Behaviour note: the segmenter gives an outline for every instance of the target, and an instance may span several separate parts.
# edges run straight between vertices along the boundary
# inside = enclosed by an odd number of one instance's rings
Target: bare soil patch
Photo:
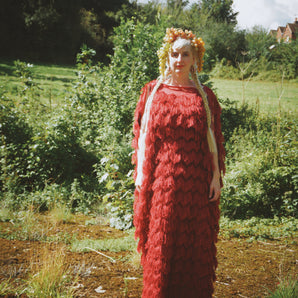
[[[15,289],[25,288],[26,279],[30,273],[30,263],[38,259],[45,247],[52,252],[64,248],[68,267],[73,276],[77,276],[75,295],[79,297],[141,297],[142,289],[142,269],[135,267],[131,261],[132,252],[102,252],[116,260],[115,264],[109,259],[95,252],[75,253],[70,251],[68,244],[58,242],[26,241],[4,239],[15,233],[12,223],[0,223],[1,232],[5,232],[5,238],[0,238],[0,283],[9,279],[10,288]],[[274,291],[280,279],[289,276],[297,276],[298,265],[296,244],[288,244],[284,241],[273,241],[267,242],[255,241],[249,242],[245,239],[227,239],[220,238],[217,246],[219,263],[214,297],[266,297],[269,291]],[[84,225],[86,217],[76,217],[76,222],[61,224],[48,230],[48,233],[53,235],[64,231],[71,235],[76,235],[77,239],[92,239],[125,237],[125,233],[105,225]],[[1,297],[21,297],[11,294]],[[28,297],[23,293],[22,297]],[[294,243],[292,238],[291,243]]]

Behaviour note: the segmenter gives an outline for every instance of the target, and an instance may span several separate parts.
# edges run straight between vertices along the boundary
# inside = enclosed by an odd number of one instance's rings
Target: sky
[[[234,0],[233,8],[235,12],[239,12],[237,17],[238,25],[239,29],[250,29],[254,26],[258,25],[263,27],[268,30],[272,29],[276,29],[280,26],[286,26],[287,23],[293,23],[298,15],[298,0]],[[149,2],[149,0],[138,0],[139,3],[144,3]],[[190,4],[198,1],[196,0],[189,0]]]
[[[280,26],[286,26],[287,23],[293,23],[298,15],[298,0],[234,0],[233,8],[235,12],[239,12],[237,17],[238,25],[241,29],[250,29],[256,25],[260,25],[267,29],[276,29]]]

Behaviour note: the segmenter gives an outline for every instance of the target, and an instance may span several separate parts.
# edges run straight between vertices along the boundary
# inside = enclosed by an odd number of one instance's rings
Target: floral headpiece
[[[163,40],[163,44],[161,48],[158,50],[159,64],[159,69],[162,76],[164,76],[166,67],[166,63],[168,55],[170,49],[172,44],[176,41],[176,39],[180,37],[180,38],[187,39],[191,41],[191,46],[193,47],[195,55],[197,70],[199,73],[202,69],[203,65],[203,56],[205,51],[204,42],[201,37],[197,38],[196,38],[195,34],[192,33],[192,31],[173,28],[167,28],[166,30],[166,34]]]

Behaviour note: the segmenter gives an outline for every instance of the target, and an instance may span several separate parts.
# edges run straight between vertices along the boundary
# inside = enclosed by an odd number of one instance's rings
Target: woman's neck
[[[186,77],[175,76],[171,76],[170,78],[165,81],[166,84],[174,86],[183,87],[191,87],[195,86],[192,80],[190,80],[188,76]]]

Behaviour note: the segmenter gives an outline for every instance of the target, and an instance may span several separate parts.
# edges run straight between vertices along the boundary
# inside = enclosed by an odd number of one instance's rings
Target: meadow
[[[276,82],[272,81],[240,80],[234,80],[214,78],[211,77],[212,85],[218,97],[224,99],[228,98],[240,105],[244,102],[254,106],[258,106],[261,112],[266,113],[276,113],[280,108],[282,112],[297,113],[298,100],[297,96],[298,92],[298,85],[297,81],[281,81]],[[49,65],[33,65],[32,70],[32,74],[40,89],[40,97],[42,102],[46,104],[52,100],[55,104],[59,104],[68,93],[70,88],[77,78],[77,68],[69,66]],[[21,85],[19,78],[15,74],[15,67],[12,61],[0,61],[0,86],[5,86],[5,90],[10,94],[17,95]]]
[[[76,68],[68,66],[48,65],[33,65],[28,62],[29,68],[31,72],[31,77],[34,78],[34,83],[38,85],[38,95],[40,102],[46,105],[59,104],[64,99],[76,78]],[[19,76],[15,73],[16,69],[13,61],[0,61],[0,87],[3,92],[10,94],[14,96],[18,96],[23,88],[22,83]]]
[[[282,81],[282,79],[277,82],[266,81],[244,80],[245,81],[212,78],[212,81],[218,96],[223,99],[228,98],[235,101],[240,105],[244,102],[259,108],[260,112],[265,113],[277,113],[278,111],[296,114],[298,106],[298,83],[295,81]]]

